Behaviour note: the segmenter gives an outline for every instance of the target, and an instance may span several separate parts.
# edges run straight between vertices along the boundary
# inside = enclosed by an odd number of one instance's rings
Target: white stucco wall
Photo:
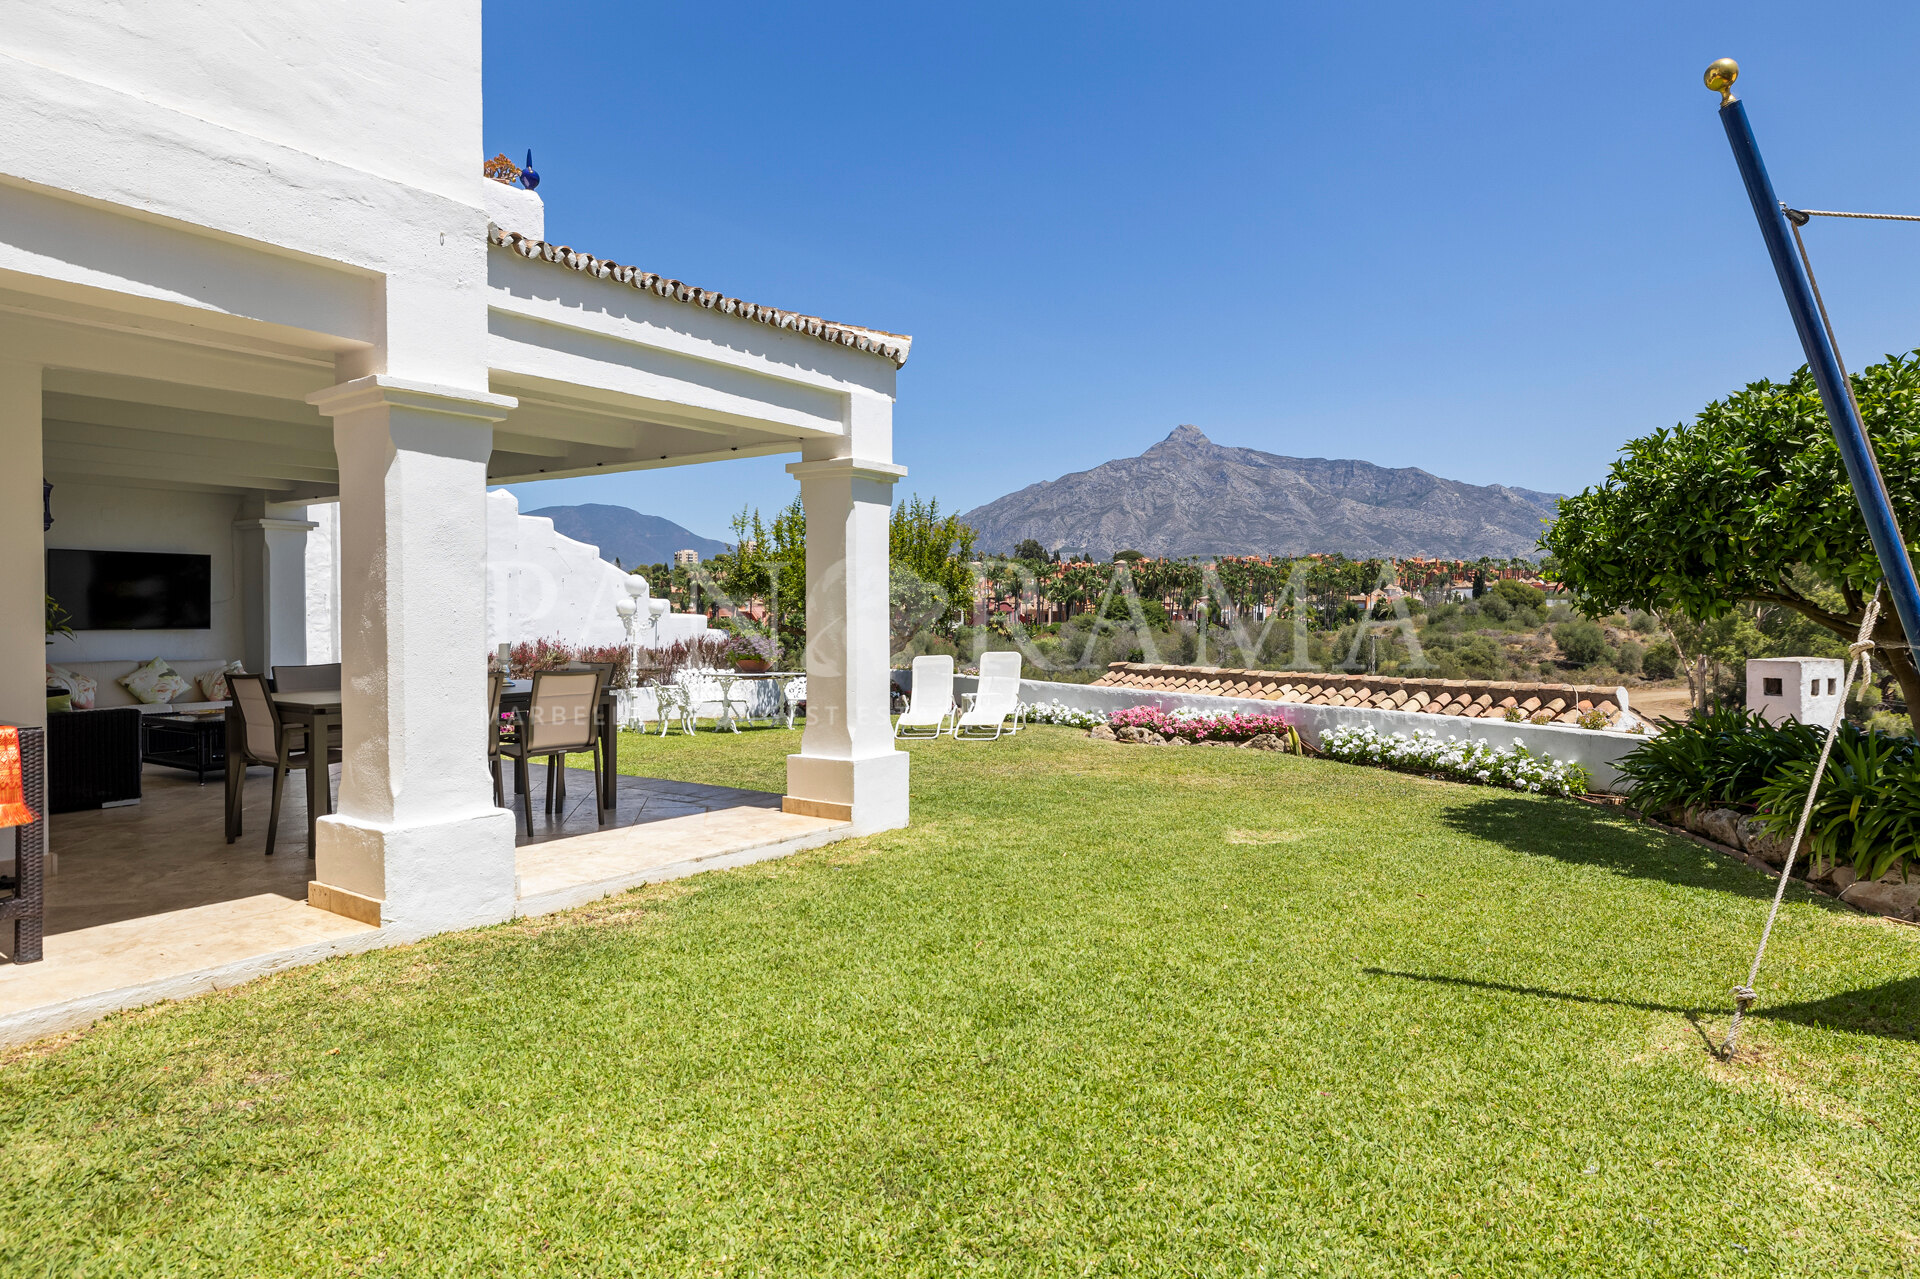
[[[470,193],[482,144],[480,121],[472,109],[480,97],[480,5],[478,0],[411,0],[407,3],[343,3],[339,0],[200,0],[174,4],[100,3],[96,0],[39,0],[7,7],[6,44],[17,55],[173,110],[281,143],[318,156],[452,195]]]
[[[70,639],[61,637],[46,647],[48,662],[168,659],[221,660],[242,658],[244,639],[239,600],[245,587],[237,579],[234,524],[242,502],[235,496],[178,491],[68,484],[56,486],[53,496],[55,522],[44,538],[47,548],[149,551],[211,555],[212,627],[206,630],[84,631]]]
[[[1318,706],[1172,692],[1022,680],[1020,700],[1030,703],[1058,702],[1070,708],[1104,714],[1134,706],[1152,706],[1164,709],[1238,710],[1253,713],[1283,712],[1305,739],[1316,746],[1322,733],[1340,725],[1370,725],[1380,734],[1430,732],[1440,737],[1490,741],[1497,748],[1521,743],[1532,753],[1587,767],[1597,791],[1621,791],[1625,784],[1614,764],[1646,741],[1643,736],[1611,731],[1596,731],[1561,725],[1514,724],[1503,721],[1352,707]],[[955,696],[976,690],[977,677],[955,676]],[[911,685],[907,672],[895,672],[903,687]]]
[[[479,0],[411,0],[407,4],[295,0],[269,5],[233,0],[157,5],[51,0],[9,6],[0,53],[0,112],[9,122],[0,159],[0,268],[205,312],[209,323],[260,321],[326,337],[344,379],[379,372],[483,393],[487,386],[486,325]]]
[[[306,518],[318,526],[307,535],[305,576],[307,661],[316,664],[340,662],[339,503],[320,503],[306,507]]]
[[[557,533],[550,518],[521,516],[515,496],[504,490],[493,490],[487,495],[488,609],[489,646],[554,638],[577,644],[601,645],[623,643],[626,635],[614,606],[626,597],[626,572],[601,559],[597,547]]]

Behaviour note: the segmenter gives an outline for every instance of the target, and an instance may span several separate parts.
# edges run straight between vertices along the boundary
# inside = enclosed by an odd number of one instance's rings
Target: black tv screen
[[[75,630],[209,629],[211,625],[211,557],[207,555],[65,549],[49,549],[46,554],[46,591],[69,615],[68,624]]]

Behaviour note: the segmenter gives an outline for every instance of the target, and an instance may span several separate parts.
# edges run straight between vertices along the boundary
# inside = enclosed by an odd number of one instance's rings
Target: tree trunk
[[[1920,737],[1920,668],[1916,668],[1911,652],[1907,649],[1882,648],[1877,651],[1892,673],[1900,688],[1915,735]]]

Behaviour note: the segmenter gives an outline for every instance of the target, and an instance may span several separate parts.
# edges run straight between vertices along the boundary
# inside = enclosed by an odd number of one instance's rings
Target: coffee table
[[[194,772],[199,783],[204,784],[207,774],[223,769],[225,762],[226,720],[222,713],[207,715],[168,714],[144,715],[141,720],[141,758],[142,762]]]

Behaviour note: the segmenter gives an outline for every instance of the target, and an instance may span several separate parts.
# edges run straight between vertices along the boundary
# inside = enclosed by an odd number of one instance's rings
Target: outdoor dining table
[[[713,677],[721,684],[723,699],[730,700],[733,685],[740,682],[772,682],[778,695],[777,709],[774,713],[775,719],[787,705],[788,700],[785,690],[788,681],[804,675],[804,671],[787,671],[741,672],[736,670],[715,672]],[[750,722],[757,717],[749,713],[745,718]]]
[[[603,813],[617,808],[617,732],[618,728],[617,697],[619,690],[609,685],[602,692],[596,729],[606,766],[602,771],[602,787],[598,802]],[[531,703],[532,681],[527,679],[509,679],[504,684],[501,699],[501,710],[506,711],[530,709]],[[518,776],[516,771],[516,793],[518,793]]]

